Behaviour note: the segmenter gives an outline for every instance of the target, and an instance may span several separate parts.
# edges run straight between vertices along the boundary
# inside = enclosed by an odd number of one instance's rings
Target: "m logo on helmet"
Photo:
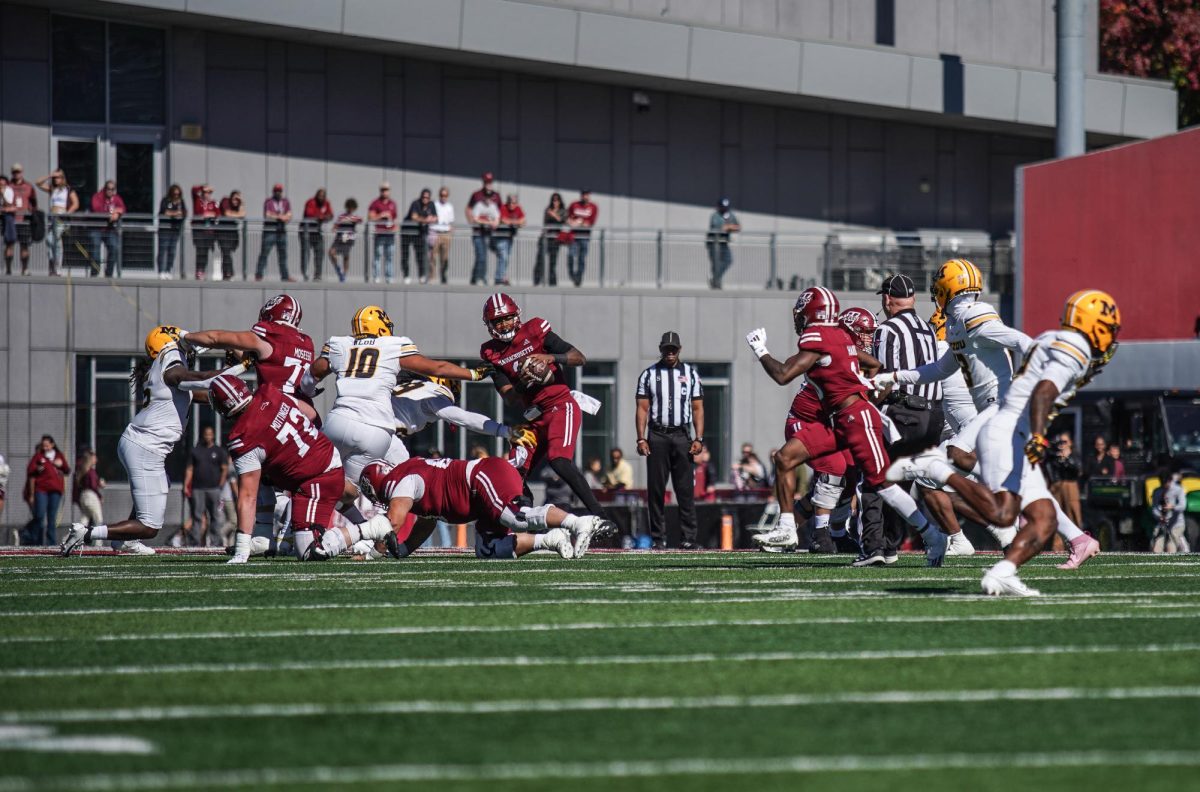
[[[1107,301],[1101,300],[1099,301],[1100,309],[1100,316],[1107,318],[1112,318],[1116,316],[1117,312],[1116,305]]]

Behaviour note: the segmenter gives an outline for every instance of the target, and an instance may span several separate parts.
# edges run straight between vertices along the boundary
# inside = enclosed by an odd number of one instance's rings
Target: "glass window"
[[[96,451],[98,474],[109,481],[127,481],[127,474],[118,457],[117,446],[121,435],[134,414],[136,406],[133,400],[129,380],[133,358],[129,356],[107,356],[89,357],[85,356],[77,359],[77,389],[78,403],[76,427],[76,449],[90,447]]]
[[[615,364],[608,362],[589,363],[577,373],[578,389],[601,402],[602,406],[597,415],[582,414],[581,430],[577,449],[577,461],[583,470],[589,460],[598,457],[606,468],[611,447],[619,445],[616,441],[617,411]]]
[[[101,21],[55,15],[52,21],[52,57],[53,117],[55,121],[68,122],[104,123],[106,119],[105,104],[106,97],[105,74],[105,23]]]
[[[111,123],[159,125],[164,124],[165,84],[165,37],[163,29],[116,24],[110,24],[109,29],[109,114]]]
[[[701,377],[704,394],[703,398],[705,417],[705,445],[709,450],[719,478],[724,481],[729,470],[731,441],[730,436],[730,388],[729,365],[724,363],[695,363]]]
[[[58,166],[66,175],[69,184],[76,190],[82,207],[86,208],[91,197],[97,190],[98,145],[96,141],[61,140],[57,142]]]

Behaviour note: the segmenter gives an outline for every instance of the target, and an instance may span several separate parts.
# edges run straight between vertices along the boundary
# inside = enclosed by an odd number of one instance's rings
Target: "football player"
[[[554,550],[565,559],[583,557],[595,536],[615,533],[616,525],[595,515],[576,516],[548,504],[537,508],[522,506],[524,483],[519,472],[503,458],[491,457],[474,460],[428,459],[414,458],[394,467],[379,459],[366,466],[358,484],[364,495],[387,508],[387,516],[394,531],[387,539],[390,554],[401,559],[425,542],[436,524],[436,519],[419,520],[408,533],[404,528],[409,512],[426,518],[440,518],[451,523],[476,523],[476,554],[479,558],[512,559],[540,549]],[[342,549],[337,537],[327,534],[324,543],[327,550]]]
[[[478,433],[499,437],[526,446],[532,446],[535,441],[532,430],[527,427],[510,427],[481,414],[468,411],[457,406],[461,389],[460,381],[442,377],[426,377],[405,372],[401,377],[402,382],[392,390],[392,407],[395,418],[397,435],[402,437],[414,435],[435,421],[442,420]]]
[[[978,300],[982,290],[982,274],[974,264],[964,259],[953,259],[944,263],[935,276],[931,290],[931,297],[947,318],[947,336],[950,352],[931,363],[913,370],[881,373],[872,380],[876,387],[883,387],[894,382],[909,384],[937,381],[961,371],[979,413],[944,444],[946,448],[931,449],[927,454],[948,459],[962,471],[973,471],[977,463],[975,448],[979,432],[996,412],[1012,382],[1012,360],[1024,358],[1034,341],[1025,334],[1005,325],[993,307]],[[1099,552],[1098,543],[1074,525],[1059,506],[1056,511],[1058,531],[1069,547],[1070,557],[1063,568],[1074,569]],[[988,527],[1004,548],[1016,534],[1016,527]]]
[[[773,358],[767,349],[765,327],[747,333],[746,340],[767,373],[778,385],[785,385],[805,373],[817,390],[820,403],[832,420],[832,430],[838,446],[849,451],[862,477],[863,487],[876,490],[884,501],[920,532],[925,545],[928,566],[942,566],[947,542],[943,534],[925,519],[911,496],[887,480],[885,473],[890,463],[884,445],[882,415],[867,398],[867,385],[860,372],[860,358],[866,365],[877,366],[879,362],[859,350],[852,335],[838,323],[839,303],[833,293],[823,287],[811,287],[800,293],[793,310],[794,327],[799,336],[798,351],[784,362]],[[781,524],[792,515],[784,514],[780,519]]]
[[[181,350],[181,336],[185,334],[178,327],[163,325],[152,329],[145,340],[146,357],[138,361],[131,375],[132,388],[140,397],[140,409],[121,435],[118,446],[118,456],[127,472],[133,504],[133,514],[129,519],[111,524],[99,524],[88,527],[79,522],[73,524],[59,547],[65,557],[91,540],[125,540],[123,550],[140,555],[153,555],[156,551],[142,542],[156,536],[163,526],[170,483],[165,468],[166,457],[181,438],[189,416],[194,394],[181,385],[207,380],[211,373],[189,371],[191,361]]]
[[[336,377],[337,396],[334,405],[327,415],[323,429],[341,453],[347,479],[356,483],[364,466],[373,459],[384,458],[395,464],[408,458],[408,451],[396,434],[396,423],[391,399],[402,370],[424,375],[477,381],[488,375],[485,368],[467,369],[446,361],[430,359],[420,354],[416,344],[408,338],[394,335],[394,325],[387,313],[379,306],[371,305],[358,309],[351,321],[352,336],[332,336],[325,344],[318,358],[302,382],[302,390],[314,393],[315,383],[334,373]]]
[[[233,556],[228,563],[245,563],[251,555],[258,494],[263,476],[292,495],[293,545],[296,557],[307,561],[313,545],[333,522],[333,513],[339,506],[346,507],[357,493],[345,480],[340,456],[330,439],[323,435],[289,396],[272,385],[261,386],[254,395],[239,377],[224,374],[213,378],[208,388],[213,408],[233,422],[227,445],[238,479],[236,544]],[[360,538],[381,539],[390,528],[363,520],[354,508],[349,506],[348,518],[363,525],[356,526]]]
[[[986,572],[981,583],[984,593],[994,595],[1036,596],[1040,593],[1023,585],[1016,570],[1036,554],[1051,537],[1058,521],[1054,498],[1050,495],[1042,471],[1038,469],[1051,445],[1045,434],[1057,405],[1065,404],[1107,364],[1115,353],[1120,326],[1120,311],[1113,297],[1100,290],[1082,290],[1071,295],[1066,301],[1059,329],[1042,333],[1030,346],[1007,392],[980,432],[977,447],[983,483],[975,482],[960,474],[942,458],[932,454],[897,460],[887,471],[888,480],[899,481],[924,476],[958,491],[979,513],[998,525],[1013,525],[1021,515],[1027,522],[1006,550],[1004,559]]]
[[[599,516],[603,510],[574,461],[575,448],[581,425],[581,408],[566,382],[564,368],[582,366],[587,362],[584,354],[556,334],[545,319],[535,318],[522,322],[520,309],[511,296],[497,292],[487,299],[483,312],[483,321],[493,339],[481,345],[480,358],[494,368],[493,383],[507,403],[522,410],[535,434],[536,445],[525,467],[526,472],[535,468],[544,460],[565,481],[591,514]]]

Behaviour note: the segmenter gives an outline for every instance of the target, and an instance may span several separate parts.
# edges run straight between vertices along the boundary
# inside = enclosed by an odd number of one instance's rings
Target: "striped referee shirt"
[[[936,334],[930,325],[911,309],[906,309],[877,326],[874,337],[875,355],[887,371],[909,370],[932,362],[938,359]],[[940,401],[943,397],[940,381],[921,385],[898,384],[895,390],[920,396],[932,401]]]
[[[690,427],[692,423],[692,400],[702,398],[703,392],[699,374],[691,364],[679,362],[674,367],[666,366],[660,361],[644,370],[638,381],[636,397],[650,399],[649,420],[651,424],[669,427]]]

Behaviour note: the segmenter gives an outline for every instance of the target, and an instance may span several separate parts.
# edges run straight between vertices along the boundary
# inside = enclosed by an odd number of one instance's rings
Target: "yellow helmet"
[[[980,270],[971,262],[965,259],[952,259],[943,263],[935,275],[931,289],[931,296],[939,309],[944,309],[947,303],[956,296],[966,293],[980,293],[983,288],[983,279]]]
[[[1062,329],[1074,329],[1089,339],[1094,358],[1107,360],[1115,351],[1116,341],[1120,328],[1120,311],[1114,299],[1108,293],[1098,290],[1081,290],[1068,297],[1065,303],[1061,322]]]
[[[356,337],[375,336],[392,336],[394,327],[392,322],[384,309],[375,305],[370,305],[359,309],[355,314],[352,320],[352,334]]]
[[[946,329],[947,321],[944,312],[939,308],[929,317],[929,323],[935,331],[936,336],[939,341],[946,341]]]
[[[457,403],[461,390],[461,381],[459,380],[435,376],[427,377],[431,383],[448,391],[452,399]]]
[[[179,338],[180,328],[175,326],[161,325],[151,330],[145,341],[145,352],[152,360],[157,358],[163,348],[169,344],[178,342]]]

